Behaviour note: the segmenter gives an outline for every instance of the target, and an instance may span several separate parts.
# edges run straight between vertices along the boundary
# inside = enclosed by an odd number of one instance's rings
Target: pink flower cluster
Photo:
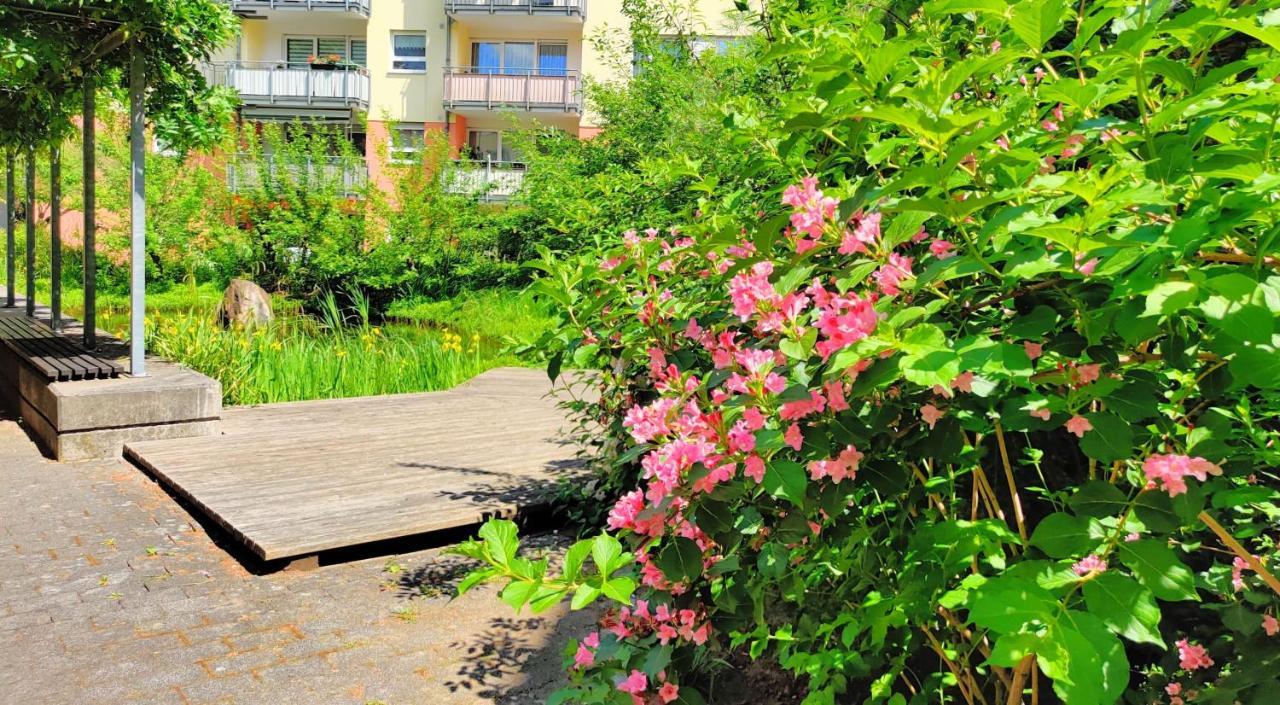
[[[1086,576],[1095,573],[1101,573],[1106,571],[1108,567],[1107,561],[1096,555],[1091,554],[1073,565],[1072,569],[1075,574],[1079,576]]]
[[[824,338],[817,343],[816,349],[825,361],[832,354],[864,338],[873,332],[878,322],[878,317],[874,309],[872,300],[861,298],[857,294],[835,295],[828,292],[816,279],[807,291],[819,309],[817,327]]]
[[[826,223],[834,217],[838,202],[835,198],[825,196],[823,192],[817,189],[817,179],[811,176],[802,177],[801,185],[793,185],[786,188],[782,198],[782,203],[795,209],[790,218],[791,225],[797,231],[806,233],[816,239],[821,237]]]
[[[1213,666],[1214,662],[1208,655],[1204,647],[1200,645],[1191,643],[1185,638],[1176,642],[1179,658],[1179,665],[1186,670],[1196,670]]]
[[[839,483],[845,479],[855,477],[859,464],[864,456],[852,445],[848,445],[836,458],[827,460],[819,460],[811,461],[808,465],[809,472],[812,480],[816,481],[829,476],[832,481]]]
[[[1143,470],[1147,480],[1147,489],[1154,489],[1158,487],[1174,497],[1187,491],[1186,477],[1191,476],[1202,482],[1206,480],[1208,475],[1219,475],[1223,472],[1218,466],[1203,458],[1172,454],[1162,455],[1157,454],[1149,457],[1144,461]]]

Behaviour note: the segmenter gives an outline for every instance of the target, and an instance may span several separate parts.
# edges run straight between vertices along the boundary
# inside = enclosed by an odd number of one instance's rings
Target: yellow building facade
[[[345,126],[358,148],[364,149],[371,177],[377,178],[382,158],[407,158],[430,131],[443,132],[454,153],[497,172],[520,170],[519,156],[503,136],[512,129],[540,123],[587,139],[599,131],[598,119],[581,97],[584,80],[624,80],[631,74],[628,23],[620,0],[228,0],[242,20],[242,36],[210,66],[212,80],[237,89],[241,96],[243,121],[302,120]],[[681,32],[710,43],[742,34],[743,23],[731,0],[696,0],[696,4],[671,11]]]

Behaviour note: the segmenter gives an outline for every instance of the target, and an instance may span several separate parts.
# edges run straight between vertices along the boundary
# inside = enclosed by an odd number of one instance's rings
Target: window
[[[487,41],[477,41],[472,43],[471,59],[473,72],[484,74],[564,76],[567,74],[567,43],[536,43],[531,41],[513,42]]]
[[[426,37],[425,33],[392,32],[392,70],[396,71],[417,72],[425,72],[427,67],[426,58]]]
[[[504,140],[504,135],[501,131],[487,130],[468,130],[468,148],[469,158],[478,162],[493,162],[518,163],[522,161],[522,156],[509,140]]]
[[[286,63],[289,68],[308,68],[313,57],[320,58],[336,57],[339,64],[351,63],[363,67],[367,67],[367,44],[365,40],[339,36],[319,37],[290,36],[285,38],[285,47]]]
[[[423,148],[425,141],[425,131],[423,127],[410,127],[398,126],[391,135],[390,162],[398,164],[413,163]]]

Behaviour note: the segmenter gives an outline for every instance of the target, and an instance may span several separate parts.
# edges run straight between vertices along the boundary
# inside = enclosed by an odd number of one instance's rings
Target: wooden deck
[[[542,505],[558,480],[581,472],[574,448],[560,436],[566,420],[547,393],[552,389],[544,372],[527,369],[494,369],[453,390],[432,393],[267,405],[223,411],[223,436],[127,444],[125,454],[234,535],[264,560],[316,555],[324,551],[476,524],[484,518]]]

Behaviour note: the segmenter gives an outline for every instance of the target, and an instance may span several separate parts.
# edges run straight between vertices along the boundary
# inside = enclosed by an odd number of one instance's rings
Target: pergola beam
[[[35,204],[35,181],[36,163],[35,150],[33,146],[27,148],[25,194],[26,202],[25,215],[26,229],[26,240],[25,245],[26,261],[26,315],[34,318],[35,308]]]
[[[50,225],[51,247],[51,295],[50,299],[51,313],[50,325],[55,331],[61,329],[62,319],[62,251],[61,228],[61,146],[55,141],[50,147]]]
[[[6,244],[5,248],[6,258],[5,266],[6,280],[6,307],[12,308],[16,305],[15,228],[15,173],[16,151],[12,149],[6,149],[6,189],[5,193],[6,215]]]
[[[84,220],[83,235],[83,278],[84,300],[83,340],[85,347],[91,350],[96,348],[96,168],[95,160],[96,108],[96,83],[91,73],[86,72],[83,83],[82,150],[83,175],[82,179]]]

